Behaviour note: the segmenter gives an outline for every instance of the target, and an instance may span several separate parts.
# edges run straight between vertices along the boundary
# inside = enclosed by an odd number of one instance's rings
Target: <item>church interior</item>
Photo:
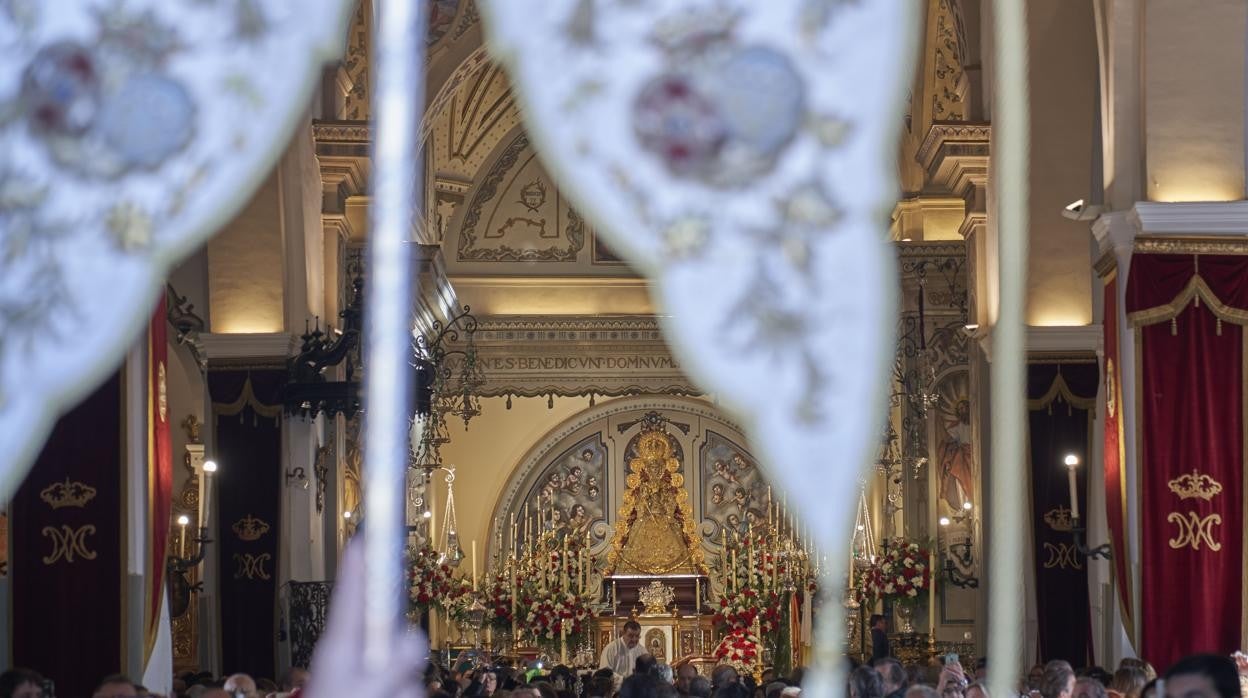
[[[992,21],[998,0],[920,0],[914,74],[896,131],[898,194],[886,222],[898,300],[883,426],[871,462],[852,475],[808,482],[855,523],[832,580],[829,559],[747,436],[749,427],[693,378],[665,337],[667,317],[649,278],[621,255],[562,191],[529,129],[506,66],[490,55],[486,18],[472,0],[429,0],[420,132],[419,215],[410,233],[412,358],[424,428],[412,430],[404,496],[406,619],[427,634],[430,658],[446,668],[495,661],[593,671],[630,620],[640,625],[638,645],[661,663],[709,674],[724,661],[747,673],[787,676],[816,659],[815,623],[837,623],[837,654],[870,663],[878,615],[892,656],[921,668],[954,654],[968,675],[988,653],[994,501],[992,366],[1001,304]],[[90,695],[100,678],[121,672],[160,694],[175,695],[173,676],[246,674],[276,680],[292,667],[310,668],[348,545],[365,530],[366,319],[373,156],[374,0],[357,0],[340,44],[276,162],[235,216],[170,272],[150,323],[119,365],[58,421],[0,517],[0,665],[38,670],[63,696]],[[1024,548],[1016,603],[1023,613],[1022,668],[1062,658],[1077,670],[1143,659],[1163,671],[1188,653],[1233,653],[1248,644],[1244,501],[1248,297],[1239,281],[1248,270],[1245,118],[1248,6],[1238,0],[1026,2],[1029,126],[1025,324]],[[167,482],[154,475],[154,448],[166,452]]]

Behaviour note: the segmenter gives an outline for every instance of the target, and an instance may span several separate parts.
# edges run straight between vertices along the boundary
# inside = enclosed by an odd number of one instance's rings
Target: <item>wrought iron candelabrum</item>
[[[286,414],[298,414],[311,419],[322,413],[332,416],[341,412],[349,420],[361,409],[360,381],[357,375],[359,345],[362,329],[364,279],[358,275],[352,281],[353,299],[339,314],[342,321],[341,329],[322,332],[318,317],[314,329],[304,331],[299,355],[288,360],[288,380],[282,397]],[[339,365],[344,365],[343,380],[328,380],[325,374],[328,369]]]
[[[1075,517],[1071,517],[1071,530],[1076,550],[1082,555],[1090,559],[1097,559],[1112,560],[1111,546],[1107,543],[1092,547],[1086,546],[1085,541],[1086,527],[1082,525],[1082,519]]]
[[[208,546],[212,541],[207,527],[199,527],[197,536],[192,541],[196,546],[195,553],[187,558],[172,554],[167,557],[166,569],[170,584],[170,615],[175,618],[182,616],[189,607],[191,593],[203,591],[202,579],[191,585],[186,574],[199,565],[206,557]]]

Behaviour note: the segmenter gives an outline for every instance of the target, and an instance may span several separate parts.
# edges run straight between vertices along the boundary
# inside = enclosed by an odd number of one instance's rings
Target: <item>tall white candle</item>
[[[1066,457],[1065,463],[1067,467],[1070,496],[1070,506],[1072,519],[1076,519],[1080,518],[1080,514],[1078,500],[1077,479],[1076,472],[1078,461],[1075,456],[1071,455]]]
[[[201,481],[203,488],[203,496],[201,500],[200,528],[208,528],[212,513],[212,501],[214,493],[215,477],[217,470],[217,464],[211,460],[206,460],[202,467],[204,475]]]
[[[478,589],[478,572],[477,549],[477,542],[474,538],[471,543],[472,565],[472,588],[475,593]]]

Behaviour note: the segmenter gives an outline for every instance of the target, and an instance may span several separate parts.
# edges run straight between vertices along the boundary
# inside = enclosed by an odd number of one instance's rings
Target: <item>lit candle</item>
[[[562,552],[559,562],[560,572],[561,591],[565,593],[570,590],[568,583],[568,537],[565,535],[563,539]]]
[[[701,596],[700,577],[695,578],[695,603],[696,613],[700,615],[701,611]]]
[[[477,549],[477,542],[474,538],[471,543],[472,563],[472,588],[475,593],[478,589],[478,572]]]
[[[526,502],[524,512],[524,521],[525,525],[524,532],[524,539],[526,544],[529,544],[531,540],[530,533],[529,505]]]
[[[513,563],[510,567],[510,583],[512,630],[513,642],[516,638],[517,597],[516,578],[516,566],[514,558]]]
[[[1073,454],[1069,454],[1063,459],[1068,471],[1068,476],[1070,495],[1070,501],[1071,517],[1076,520],[1080,518],[1078,499],[1077,486],[1076,469],[1079,463],[1078,457]]]
[[[732,574],[731,579],[733,592],[737,589],[737,551],[735,545],[731,552],[731,566]]]
[[[179,557],[187,557],[186,544],[185,546],[186,534],[186,527],[189,522],[189,517],[186,515],[181,515],[177,518],[177,522],[180,528],[180,543],[179,548],[180,552]]]
[[[752,585],[753,579],[755,572],[754,541],[751,533],[749,536],[747,548],[748,548],[748,562],[746,580],[746,585],[748,586]]]
[[[510,515],[511,546],[517,556],[519,553],[519,547],[517,535],[517,528],[514,511]]]
[[[203,467],[201,463],[198,480],[198,497],[197,520],[199,526],[205,526],[204,511],[204,507],[206,492],[206,473],[203,472]]]
[[[212,513],[212,506],[211,504],[214,492],[214,475],[217,471],[218,467],[214,461],[208,459],[202,466],[204,474],[204,495],[201,502],[202,508],[200,523],[200,528],[208,528]]]
[[[611,603],[613,610],[617,604],[617,598],[616,581],[612,579],[611,590]]]
[[[769,485],[767,489],[767,502],[768,524],[769,530],[774,524],[772,493],[771,485]]]
[[[929,631],[934,642],[936,629],[936,556],[934,548],[929,554],[929,565],[928,569],[929,579]]]
[[[560,622],[560,665],[567,665],[567,651],[566,630],[566,619],[561,621]]]

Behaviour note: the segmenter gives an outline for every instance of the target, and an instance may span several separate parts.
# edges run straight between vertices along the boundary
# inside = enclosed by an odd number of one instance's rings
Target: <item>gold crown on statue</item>
[[[269,530],[270,526],[267,523],[249,514],[233,524],[232,529],[239,538],[244,541],[256,541]]]
[[[65,481],[52,484],[40,492],[40,498],[47,503],[54,509],[65,507],[83,507],[96,496],[96,489],[81,482],[71,481],[67,477]]]
[[[1193,470],[1190,474],[1184,474],[1168,482],[1169,489],[1183,500],[1197,497],[1208,501],[1221,492],[1223,488],[1221,484],[1208,475]]]
[[[639,600],[643,603],[645,614],[663,614],[667,612],[668,608],[674,601],[674,589],[656,580],[649,585],[639,590]]]
[[[1068,532],[1072,530],[1072,524],[1071,509],[1060,506],[1045,513],[1043,519],[1053,530],[1061,532]]]

